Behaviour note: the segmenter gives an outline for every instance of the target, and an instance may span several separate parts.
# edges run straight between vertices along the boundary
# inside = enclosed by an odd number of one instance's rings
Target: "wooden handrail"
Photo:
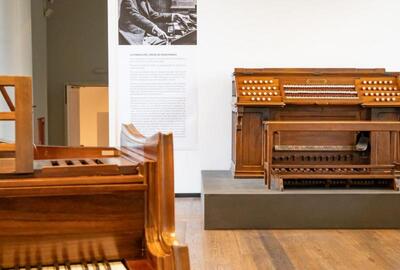
[[[15,144],[4,143],[0,143],[0,152],[11,152],[15,151],[16,147]]]
[[[33,140],[32,109],[32,82],[30,77],[10,76],[0,76],[0,90],[1,94],[5,99],[11,111],[12,112],[0,112],[0,121],[15,121],[15,150],[15,168],[11,169],[11,166],[5,167],[6,166],[0,167],[0,173],[33,173],[33,146],[32,148]],[[15,91],[15,107],[12,102],[5,88],[6,87],[14,87]],[[9,146],[2,146],[10,149],[12,148]]]
[[[16,116],[15,112],[0,112],[0,121],[6,121],[15,120],[16,118]]]

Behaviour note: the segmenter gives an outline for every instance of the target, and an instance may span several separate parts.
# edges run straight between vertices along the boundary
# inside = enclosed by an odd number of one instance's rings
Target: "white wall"
[[[200,161],[202,170],[226,170],[230,168],[231,142],[231,75],[235,67],[385,67],[389,70],[400,70],[400,56],[398,52],[400,46],[399,21],[400,1],[394,0],[381,1],[372,0],[246,0],[216,1],[204,0],[199,2],[199,46],[198,51],[200,140]]]
[[[197,58],[199,109],[199,147],[196,151],[175,152],[176,192],[187,193],[200,192],[200,170],[230,170],[231,154],[231,75],[235,67],[385,67],[389,70],[400,70],[400,57],[398,53],[400,46],[399,25],[400,0],[379,1],[375,0],[236,0],[225,1],[203,0],[198,2],[199,14]],[[110,65],[110,86],[118,86],[114,53],[116,39],[116,23],[113,18],[118,18],[116,8],[109,1]]]
[[[24,0],[1,0],[0,3],[0,75],[21,75],[32,76],[32,58],[31,35],[31,8],[30,1]]]
[[[46,1],[31,0],[32,31],[32,84],[33,92],[34,114],[33,120],[34,128],[34,142],[39,143],[37,119],[41,117],[45,117],[45,138],[48,139],[47,132],[47,120],[48,116],[47,111],[47,42],[47,19],[43,13]]]

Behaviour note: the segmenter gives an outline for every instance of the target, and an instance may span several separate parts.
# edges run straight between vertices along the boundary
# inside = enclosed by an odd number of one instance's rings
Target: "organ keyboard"
[[[0,87],[15,87],[16,103],[9,106],[10,112],[0,112],[0,121],[15,121],[16,141],[9,144],[0,143],[0,269],[11,269],[116,270],[134,270],[138,269],[155,270],[185,270],[190,269],[187,246],[180,245],[175,236],[174,201],[173,144],[172,135],[158,133],[150,137],[146,137],[139,133],[133,125],[122,125],[120,148],[106,147],[74,147],[32,146],[32,102],[30,78],[24,77],[0,77]]]
[[[329,172],[344,176],[347,187],[356,182],[349,173],[365,169],[369,174],[361,175],[359,181],[367,180],[374,184],[378,184],[378,178],[397,190],[397,164],[400,158],[399,141],[399,133],[395,130],[384,130],[385,123],[396,123],[400,121],[400,73],[387,72],[383,69],[235,69],[233,85],[233,140],[232,167],[235,177],[265,177],[269,186],[271,179],[280,178],[285,183],[299,183],[306,180],[311,183],[310,177],[311,171],[323,178],[335,179]],[[315,130],[306,131],[301,129],[288,131],[275,128],[274,122],[279,122],[282,128],[284,124],[293,125],[297,122],[303,122],[303,129],[312,126]],[[341,131],[336,123],[344,121],[359,126],[359,130],[346,129]],[[329,122],[327,129],[317,129],[316,122],[322,123]],[[379,177],[374,172],[381,171],[375,167],[383,166],[387,169],[384,174],[378,172]],[[374,123],[383,130],[371,130],[369,123]],[[285,182],[284,179],[289,179],[295,171],[298,178]],[[265,139],[272,135],[270,145]],[[321,171],[318,166],[329,166]],[[326,180],[317,179],[318,184]],[[376,177],[376,182],[370,179]],[[273,134],[268,134],[270,129]]]
[[[323,99],[333,100],[338,99],[358,99],[357,91],[355,91],[355,85],[316,85],[284,85],[283,87],[286,99]]]

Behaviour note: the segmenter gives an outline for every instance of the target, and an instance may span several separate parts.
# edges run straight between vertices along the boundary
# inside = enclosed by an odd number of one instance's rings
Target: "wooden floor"
[[[360,269],[364,270],[371,269],[400,269],[400,230],[245,230],[207,231],[203,230],[203,225],[200,198],[178,198],[176,202],[176,222],[178,238],[189,245],[192,270],[235,269],[282,269],[286,270],[295,269]]]

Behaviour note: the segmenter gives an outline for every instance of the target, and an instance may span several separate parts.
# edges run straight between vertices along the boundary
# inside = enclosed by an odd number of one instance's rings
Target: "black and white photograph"
[[[197,0],[119,0],[119,16],[118,20],[119,40],[119,45],[197,45]]]

